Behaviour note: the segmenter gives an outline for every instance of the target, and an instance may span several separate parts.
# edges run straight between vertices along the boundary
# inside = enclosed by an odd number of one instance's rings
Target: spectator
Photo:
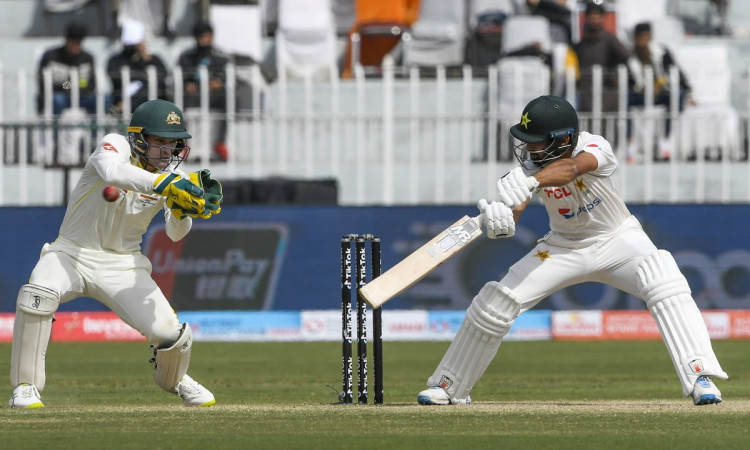
[[[71,107],[71,83],[75,81],[70,79],[70,71],[73,67],[78,69],[78,82],[80,97],[80,107],[92,114],[96,114],[96,97],[95,92],[96,86],[95,67],[93,55],[82,49],[82,41],[88,35],[88,30],[85,25],[73,22],[68,25],[65,32],[65,42],[62,46],[52,48],[44,52],[39,64],[38,81],[37,111],[43,114],[45,101],[44,73],[45,69],[50,69],[52,85],[52,107],[54,115],[59,115],[66,109]]]
[[[225,86],[226,76],[225,67],[230,61],[228,56],[216,50],[213,46],[213,40],[214,36],[213,29],[209,23],[198,23],[194,28],[193,35],[196,43],[195,47],[184,51],[179,57],[178,63],[182,70],[184,94],[184,107],[197,107],[201,105],[200,92],[200,67],[206,67],[208,72],[209,106],[212,111],[222,114],[226,114],[226,95]],[[226,121],[224,117],[219,122],[212,144],[214,151],[221,159],[227,161],[228,151],[226,144]]]
[[[650,23],[638,23],[634,29],[634,43],[633,52],[628,62],[631,77],[630,90],[628,99],[629,107],[643,107],[645,103],[644,85],[645,87],[644,68],[651,65],[653,72],[654,105],[662,105],[669,109],[671,96],[671,90],[669,84],[669,77],[671,68],[677,65],[670,51],[662,45],[652,40],[651,27]],[[683,109],[685,101],[691,104],[695,104],[690,95],[691,89],[687,79],[680,69],[679,74],[679,97],[678,106],[680,113]],[[670,130],[670,122],[667,118],[665,125],[665,137],[669,138]]]
[[[164,63],[162,59],[148,51],[145,37],[146,29],[142,23],[134,21],[125,21],[122,26],[121,41],[123,48],[120,53],[112,56],[109,60],[107,66],[107,72],[112,82],[112,99],[113,105],[110,112],[119,114],[123,112],[123,95],[129,95],[131,100],[131,111],[148,100],[148,82],[147,67],[152,66],[156,68],[157,98],[166,99],[166,79],[168,74]],[[130,82],[128,86],[123,87],[121,67],[130,67]]]
[[[500,10],[490,10],[480,13],[477,17],[477,23],[472,33],[471,37],[467,41],[465,55],[465,62],[475,68],[485,68],[496,63],[501,58],[501,45],[503,25],[507,17],[506,13]]]
[[[578,81],[579,111],[592,111],[592,87],[593,83],[592,74],[592,68],[596,65],[602,66],[604,73],[602,107],[602,111],[617,111],[617,66],[627,64],[629,53],[627,48],[620,42],[616,36],[605,29],[604,24],[605,9],[602,5],[589,2],[586,7],[584,21],[584,31],[581,41],[573,46],[578,59],[580,74]]]

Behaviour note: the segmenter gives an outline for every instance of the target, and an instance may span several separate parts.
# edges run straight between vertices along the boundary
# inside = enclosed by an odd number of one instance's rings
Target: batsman
[[[190,152],[186,141],[192,136],[187,132],[182,111],[173,103],[162,100],[151,100],[140,105],[133,113],[126,136],[108,133],[90,156],[72,193],[56,240],[43,246],[40,257],[27,283],[19,290],[13,333],[10,379],[14,390],[8,404],[13,408],[44,408],[41,396],[46,383],[45,360],[55,312],[60,304],[82,297],[90,297],[99,301],[149,340],[153,354],[149,362],[155,363],[155,383],[168,392],[179,395],[186,406],[210,406],[216,402],[213,394],[187,374],[192,346],[192,333],[188,323],[180,323],[169,302],[151,276],[151,263],[141,251],[142,236],[158,212],[164,212],[167,236],[178,242],[190,231],[193,218],[208,219],[221,211],[222,186],[206,169],[188,175],[177,168]],[[110,202],[103,199],[102,190],[109,185],[119,187],[120,195]]]
[[[556,291],[583,282],[597,282],[607,284],[642,299],[655,320],[680,381],[683,394],[691,397],[695,406],[722,402],[722,395],[710,377],[728,379],[714,353],[705,322],[691,294],[691,289],[671,254],[655,246],[623,202],[617,170],[617,159],[608,141],[601,136],[580,131],[576,110],[565,99],[553,96],[541,96],[531,101],[523,110],[520,122],[509,129],[515,139],[514,154],[521,164],[496,182],[500,201],[487,202],[484,198],[478,202],[483,226],[489,238],[511,238],[515,232],[515,226],[533,194],[540,196],[549,216],[550,231],[538,241],[536,247],[511,266],[502,280],[487,282],[476,294],[454,339],[428,382],[429,389],[418,393],[418,403],[428,405],[471,404],[470,392],[497,353],[502,341],[516,318]]]

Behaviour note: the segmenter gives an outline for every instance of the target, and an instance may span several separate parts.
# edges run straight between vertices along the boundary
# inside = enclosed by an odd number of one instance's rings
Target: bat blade
[[[445,230],[381,275],[359,289],[360,294],[373,308],[377,308],[386,302],[415,284],[482,234],[479,217],[464,216]]]

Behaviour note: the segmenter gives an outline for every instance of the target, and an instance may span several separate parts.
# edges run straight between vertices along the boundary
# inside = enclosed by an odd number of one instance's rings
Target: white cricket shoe
[[[692,394],[694,405],[702,405],[718,403],[722,402],[721,393],[712,381],[709,376],[701,376],[696,381]]]
[[[44,404],[42,403],[40,394],[35,385],[24,383],[22,383],[15,388],[9,401],[9,405],[11,408],[26,409],[35,409],[44,408]]]
[[[177,393],[183,400],[186,406],[191,407],[207,407],[215,404],[215,399],[212,393],[199,383],[186,374],[177,386]]]
[[[472,403],[470,396],[465,399],[459,399],[451,398],[448,392],[443,388],[439,386],[434,386],[419,393],[417,399],[419,404],[426,405],[442,405],[459,404],[468,405]]]

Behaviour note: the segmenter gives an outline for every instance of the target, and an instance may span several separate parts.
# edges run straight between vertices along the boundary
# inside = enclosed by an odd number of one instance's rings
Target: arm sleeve
[[[105,136],[90,158],[91,163],[105,183],[115,185],[121,188],[143,193],[152,193],[154,183],[159,176],[130,164],[130,145],[123,136],[116,134],[110,134]]]
[[[178,219],[174,216],[169,208],[165,204],[164,208],[165,212],[165,224],[166,222],[165,230],[168,237],[174,242],[176,242],[184,238],[190,230],[192,226],[192,217],[186,217],[182,219]]]
[[[595,156],[598,162],[597,168],[589,173],[595,176],[600,177],[610,176],[617,168],[618,162],[616,158],[609,142],[600,136],[591,135],[581,144],[574,150],[573,156],[585,151]]]

